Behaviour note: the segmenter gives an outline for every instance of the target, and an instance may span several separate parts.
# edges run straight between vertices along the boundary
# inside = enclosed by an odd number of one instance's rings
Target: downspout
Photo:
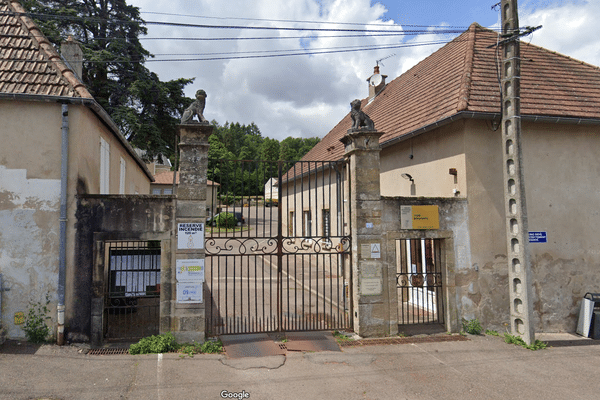
[[[65,299],[66,275],[66,248],[67,206],[67,187],[68,155],[69,126],[68,113],[68,104],[62,104],[62,132],[61,155],[61,186],[60,209],[60,216],[59,220],[60,226],[59,251],[58,293],[57,318],[57,345],[64,345]]]

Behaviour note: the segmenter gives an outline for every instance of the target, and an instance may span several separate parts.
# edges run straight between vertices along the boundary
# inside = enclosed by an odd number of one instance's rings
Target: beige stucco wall
[[[581,299],[587,291],[600,291],[600,219],[598,193],[596,189],[600,184],[600,166],[596,152],[600,139],[599,127],[523,122],[523,154],[529,231],[546,231],[549,243],[531,243],[529,247],[533,276],[534,318],[536,331],[575,331]],[[506,249],[501,138],[501,132],[492,132],[483,121],[468,121],[465,131],[465,148],[467,171],[471,267],[459,272],[456,277],[463,317],[477,317],[484,325],[502,331],[509,320],[508,275],[506,260]]]
[[[58,258],[60,184],[60,128],[61,124],[60,105],[39,102],[33,109],[27,103],[12,101],[0,101],[0,130],[3,143],[0,147],[0,271],[3,275],[4,285],[9,291],[2,292],[2,324],[7,330],[7,335],[11,338],[24,337],[24,332],[14,322],[15,313],[26,313],[30,302],[45,302],[45,295],[49,293],[51,302],[56,302]]]
[[[381,192],[385,196],[432,197],[453,197],[452,188],[461,192],[456,196],[468,199],[468,216],[465,227],[454,233],[468,236],[467,240],[458,240],[455,250],[457,307],[462,319],[478,318],[486,328],[503,330],[508,322],[509,302],[503,183],[501,132],[493,130],[489,121],[469,119],[455,122],[384,149],[381,154]],[[600,292],[600,203],[597,189],[600,185],[600,165],[596,151],[600,140],[600,128],[596,126],[533,123],[525,121],[523,125],[524,166],[529,225],[529,231],[547,231],[548,243],[529,244],[533,276],[535,327],[537,331],[574,331],[582,296],[587,292]],[[410,173],[416,182],[412,192],[409,181],[400,177],[401,173]],[[448,172],[448,168],[456,168],[458,173],[456,183]]]
[[[329,210],[330,216],[330,236],[344,236],[349,234],[349,221],[348,198],[346,176],[346,169],[340,169],[339,177],[334,169],[325,169],[325,172],[312,173],[296,180],[282,183],[282,203],[278,206],[282,208],[282,227],[285,236],[308,237],[323,236],[323,210]],[[310,211],[311,222],[310,233],[307,228],[303,236],[303,215],[304,211]],[[295,232],[291,232],[289,226],[292,218],[291,212],[295,223]]]
[[[463,137],[464,119],[445,126],[434,131],[419,135],[381,150],[381,190],[382,196],[450,197],[465,197],[466,191],[464,149],[465,145]],[[405,172],[413,177],[414,184],[400,175]],[[452,168],[457,170],[457,176],[452,175],[448,172]],[[454,193],[455,189],[459,193]]]
[[[525,181],[528,187],[527,198],[530,231],[547,231],[548,243],[529,244],[534,280],[534,311],[536,315],[536,329],[575,331],[581,299],[587,292],[600,292],[600,173],[600,163],[598,155],[600,144],[600,126],[576,126],[561,124],[536,124],[535,129],[531,129],[532,124],[525,123],[524,150]]]
[[[8,330],[8,336],[15,338],[24,337],[24,332],[14,322],[15,312],[26,312],[30,301],[36,302],[44,300],[47,292],[50,296],[50,315],[55,321],[58,278],[60,180],[62,104],[51,102],[29,102],[8,100],[0,102],[0,135],[3,141],[0,151],[0,271],[3,275],[4,283],[10,290],[2,293],[2,323]],[[99,193],[99,175],[100,135],[110,143],[110,192],[119,193],[120,157],[126,159],[126,193],[148,193],[150,185],[149,179],[104,124],[85,106],[69,105],[69,152],[67,246],[67,312],[76,305],[69,303],[70,295],[69,284],[73,279],[74,224],[75,218],[75,195],[78,190],[90,193]],[[78,186],[78,181],[85,183]]]

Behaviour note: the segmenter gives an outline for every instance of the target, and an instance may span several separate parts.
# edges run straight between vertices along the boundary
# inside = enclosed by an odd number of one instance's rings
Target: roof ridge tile
[[[476,37],[475,35],[478,24],[474,23],[470,25],[468,30],[467,43],[467,49],[464,61],[464,72],[462,78],[457,107],[457,111],[463,111],[468,108],[470,93],[474,61],[474,50]]]

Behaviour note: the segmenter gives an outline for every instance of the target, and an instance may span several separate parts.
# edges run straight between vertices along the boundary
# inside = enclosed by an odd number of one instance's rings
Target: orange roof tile
[[[497,43],[498,34],[475,23],[469,29],[400,76],[389,83],[370,104],[363,100],[363,109],[373,120],[377,130],[384,133],[380,139],[381,144],[398,138],[463,111],[479,113],[500,113],[500,92],[496,66],[496,48],[489,46]],[[521,43],[521,115],[587,118],[600,119],[600,68],[527,43]],[[321,161],[342,159],[345,147],[339,141],[351,126],[351,119],[349,113],[308,153],[303,157],[302,161]]]
[[[8,3],[0,2],[0,93],[39,95],[51,96],[93,98],[85,86],[62,60],[60,56],[47,39],[29,17],[22,15],[25,11],[17,1],[12,1]]]
[[[173,183],[173,171],[167,171],[156,174],[154,177],[155,180],[154,180],[153,184],[165,184],[172,185]],[[212,182],[211,180],[207,180],[207,185],[212,186],[212,185],[219,186],[219,184],[217,183]],[[176,184],[179,184],[179,171],[177,171],[176,174]]]

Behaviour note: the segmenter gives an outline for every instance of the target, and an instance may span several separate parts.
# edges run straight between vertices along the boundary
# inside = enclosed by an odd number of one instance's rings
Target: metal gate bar
[[[350,226],[344,221],[348,211],[344,209],[344,162],[281,162],[209,160],[208,179],[218,184],[219,195],[216,202],[206,202],[210,215],[228,212],[234,214],[240,223],[233,227],[219,226],[221,219],[212,217],[207,220],[205,251],[207,294],[207,327],[210,335],[297,330],[344,329],[350,326],[347,284],[350,280]],[[272,197],[262,198],[265,191],[274,193]]]
[[[419,324],[444,324],[444,309],[442,285],[442,260],[440,239],[402,239],[397,241],[396,250],[398,257],[396,278],[398,293],[398,321],[400,325]]]
[[[159,328],[160,278],[160,259],[161,255],[160,242],[152,241],[115,241],[105,243],[106,254],[108,262],[105,268],[105,280],[104,335],[105,339],[121,340],[126,339],[137,339],[158,333]]]

